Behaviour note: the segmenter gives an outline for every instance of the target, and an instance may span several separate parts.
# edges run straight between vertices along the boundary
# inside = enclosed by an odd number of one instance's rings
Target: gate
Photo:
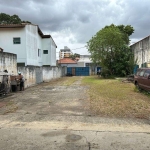
[[[36,82],[37,84],[43,82],[43,74],[42,67],[36,67]]]
[[[67,74],[72,74],[74,76],[89,76],[90,75],[90,71],[89,67],[67,67]]]

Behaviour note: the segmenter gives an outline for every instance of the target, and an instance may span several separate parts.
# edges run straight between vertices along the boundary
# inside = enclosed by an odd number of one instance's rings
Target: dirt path
[[[56,149],[60,150],[65,149],[74,150],[81,149],[81,150],[88,149],[129,149],[143,149],[147,150],[150,149],[150,123],[143,120],[130,120],[126,119],[106,118],[101,118],[97,116],[93,116],[89,109],[89,105],[88,96],[86,92],[87,87],[81,86],[81,81],[83,77],[72,77],[75,78],[75,82],[69,86],[64,84],[69,78],[64,78],[57,81],[52,82],[48,83],[43,83],[37,86],[32,87],[27,89],[23,92],[18,92],[11,96],[4,99],[0,99],[4,106],[0,108],[0,132],[1,136],[0,145],[2,146],[1,150],[13,149],[18,150],[23,149],[32,150],[34,149],[39,150]]]

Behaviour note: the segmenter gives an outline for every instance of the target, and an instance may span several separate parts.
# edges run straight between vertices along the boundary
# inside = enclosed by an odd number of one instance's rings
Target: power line
[[[83,47],[72,49],[70,50],[75,50],[80,49],[86,47],[85,45],[84,47]]]
[[[76,48],[74,49],[70,49],[72,52],[72,50],[76,50],[81,49],[87,47],[85,46],[83,47]],[[58,53],[60,52],[55,52]]]

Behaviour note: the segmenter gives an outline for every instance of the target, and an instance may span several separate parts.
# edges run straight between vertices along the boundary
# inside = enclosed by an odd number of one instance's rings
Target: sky
[[[19,16],[21,20],[26,20],[31,22],[34,24],[38,25],[44,34],[50,34],[53,38],[57,46],[57,58],[58,56],[59,49],[63,49],[65,45],[70,48],[74,53],[79,53],[80,55],[89,54],[86,48],[86,44],[96,33],[107,25],[111,25],[112,23],[116,25],[130,25],[135,29],[134,33],[130,36],[131,44],[132,44],[145,37],[150,35],[150,0],[0,0],[0,13],[5,13],[11,15],[15,14]]]

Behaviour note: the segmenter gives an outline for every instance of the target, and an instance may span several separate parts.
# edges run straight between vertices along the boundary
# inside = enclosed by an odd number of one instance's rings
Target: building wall
[[[80,67],[85,67],[85,62],[77,62],[79,68]]]
[[[7,73],[13,74],[17,74],[17,55],[15,54],[10,53],[0,52],[0,71],[8,70],[7,71],[9,72]]]
[[[35,66],[40,66],[45,65],[56,66],[56,46],[52,38],[43,38],[39,35],[38,30],[38,26],[29,24],[22,28],[0,28],[0,45],[3,49],[4,47],[4,52],[8,52],[17,54],[17,63],[25,63],[25,66],[30,66],[28,65]],[[21,39],[21,44],[13,44],[13,37],[20,37]],[[48,54],[43,54],[43,50],[48,50]]]
[[[50,58],[51,62],[50,65],[52,66],[56,66],[56,46],[53,40],[52,39],[51,37],[50,41],[51,39],[51,50],[50,54],[51,52],[51,57]]]
[[[42,66],[42,53],[41,55],[42,47],[42,39],[40,35],[38,33],[38,27],[33,25],[27,25],[25,26],[26,32],[26,45],[27,57],[27,61],[26,65]],[[38,54],[38,48],[40,51],[39,57]]]
[[[142,64],[146,63],[150,63],[150,36],[147,37],[140,41],[130,46],[134,54],[135,61],[137,58],[137,66],[138,64],[140,68],[142,65]]]
[[[59,59],[71,57],[69,56],[72,55],[72,53],[70,49],[66,46],[64,46],[64,49],[60,49],[59,55]]]
[[[44,54],[42,51],[42,53],[43,57],[42,55],[43,59],[43,65],[57,66],[56,65],[56,46],[53,40],[51,39],[53,38],[46,38],[42,40],[43,44],[43,50],[48,50],[48,54]]]
[[[25,88],[28,87],[29,87],[36,84],[36,67],[34,66],[28,66],[24,67],[19,67],[17,68],[19,73],[20,71],[21,73],[24,77],[26,79],[25,82]]]
[[[42,55],[43,61],[43,65],[50,65],[51,61],[50,58],[51,60],[51,42],[50,38],[45,38],[44,40],[43,38],[42,45]],[[44,54],[43,52],[44,50],[48,50],[48,54]]]
[[[0,45],[4,50],[2,51],[7,52],[17,54],[17,62],[26,62],[26,56],[27,58],[26,51],[26,43],[25,28],[12,28],[14,29],[8,28],[0,28]],[[13,38],[15,37],[20,37],[21,39],[21,44],[13,44]]]
[[[62,67],[66,67],[64,66],[69,67],[78,67],[78,64],[61,64]]]
[[[53,67],[43,67],[43,81],[46,82],[51,81],[49,80],[53,79]]]

